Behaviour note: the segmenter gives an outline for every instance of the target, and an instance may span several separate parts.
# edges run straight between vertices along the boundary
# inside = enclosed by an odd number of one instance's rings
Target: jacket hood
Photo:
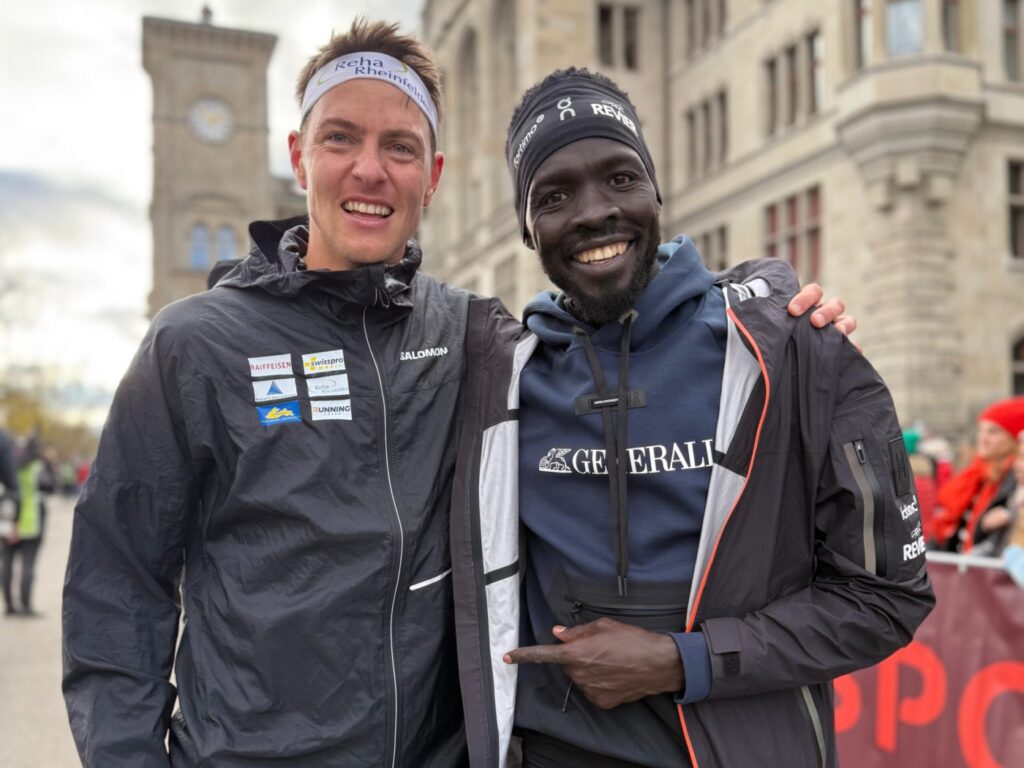
[[[631,346],[637,347],[654,332],[669,313],[684,303],[707,292],[715,282],[715,276],[705,268],[697,249],[689,237],[681,235],[659,247],[657,257],[659,269],[633,308],[638,312],[631,330]],[[589,332],[595,345],[616,348],[620,338],[619,323],[609,323],[599,329],[595,329],[572,315],[565,307],[565,293],[541,292],[525,309],[524,322],[545,344],[560,348],[568,348],[575,340],[574,328],[581,328]]]
[[[255,221],[249,227],[252,244],[249,256],[218,283],[218,287],[241,289],[258,288],[279,296],[294,297],[309,286],[338,298],[365,306],[380,305],[409,306],[408,291],[422,260],[422,250],[414,240],[407,241],[404,258],[395,265],[373,264],[345,271],[307,269],[301,261],[307,250],[309,238],[308,217],[301,216],[277,221]]]

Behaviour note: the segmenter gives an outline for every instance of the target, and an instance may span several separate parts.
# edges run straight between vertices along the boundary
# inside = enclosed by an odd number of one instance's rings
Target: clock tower
[[[150,213],[153,237],[153,287],[149,299],[149,315],[171,301],[205,289],[208,270],[218,260],[242,257],[247,253],[249,220],[274,215],[275,181],[270,175],[268,151],[267,68],[277,38],[270,34],[213,26],[209,9],[204,9],[200,24],[150,17],[143,18],[143,65],[153,84],[153,191]]]

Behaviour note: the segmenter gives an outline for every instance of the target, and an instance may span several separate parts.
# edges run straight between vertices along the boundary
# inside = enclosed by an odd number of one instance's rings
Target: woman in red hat
[[[979,415],[974,460],[965,469],[946,483],[939,492],[937,500],[940,507],[935,520],[936,539],[940,549],[969,553],[977,538],[984,536],[986,532],[979,529],[979,522],[987,510],[1005,504],[1014,488],[1015,482],[1011,471],[1017,450],[1017,436],[1024,428],[1024,397],[1017,397],[993,403]]]

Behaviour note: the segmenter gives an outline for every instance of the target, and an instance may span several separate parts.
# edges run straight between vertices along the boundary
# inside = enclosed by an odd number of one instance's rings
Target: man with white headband
[[[456,409],[465,373],[464,342],[470,296],[420,273],[420,247],[411,239],[437,187],[444,161],[436,146],[441,111],[440,73],[425,46],[384,23],[359,22],[312,57],[298,79],[301,125],[288,139],[295,180],[307,192],[308,219],[253,223],[251,256],[207,292],[171,305],[158,314],[116,395],[90,480],[77,509],[64,598],[64,689],[74,736],[85,764],[99,766],[260,766],[453,768],[467,763],[456,663],[448,515],[455,457]],[[827,322],[842,310],[832,303],[821,309]],[[804,296],[805,307],[821,298],[817,287]],[[177,651],[179,613],[186,618]]]

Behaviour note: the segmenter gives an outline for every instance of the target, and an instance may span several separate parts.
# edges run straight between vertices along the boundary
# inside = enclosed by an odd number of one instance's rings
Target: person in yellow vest
[[[17,479],[20,497],[15,524],[3,544],[3,556],[0,577],[2,581],[6,616],[39,616],[32,606],[31,595],[35,571],[35,564],[43,534],[45,514],[44,494],[53,489],[53,474],[40,452],[38,443],[34,438],[29,440],[22,451],[17,463]],[[15,604],[13,590],[14,562],[18,558],[20,568],[19,601]]]

